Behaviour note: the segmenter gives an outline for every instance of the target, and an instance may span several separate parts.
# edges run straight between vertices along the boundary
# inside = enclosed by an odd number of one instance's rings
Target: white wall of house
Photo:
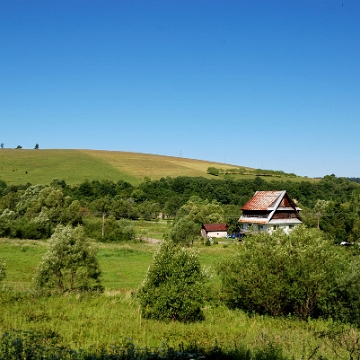
[[[268,231],[271,234],[276,230],[280,228],[281,229],[287,234],[288,234],[293,230],[296,225],[288,224],[278,224],[280,225],[271,226],[270,224]]]
[[[206,237],[211,238],[227,238],[227,232],[225,231],[215,231],[211,232],[207,232],[206,234]]]
[[[241,228],[242,229],[246,231],[268,231],[268,225],[264,224],[258,224],[242,223]]]
[[[278,224],[274,225],[270,224],[265,224],[263,225],[257,224],[243,223],[241,226],[242,229],[246,231],[265,231],[271,234],[276,230],[280,228],[281,229],[287,234],[289,234],[297,224]]]

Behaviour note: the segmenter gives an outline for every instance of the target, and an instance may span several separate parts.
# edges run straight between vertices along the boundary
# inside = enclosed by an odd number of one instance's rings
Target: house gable
[[[285,191],[257,191],[254,195],[242,208],[243,213],[239,220],[239,223],[244,224],[243,229],[246,229],[251,226],[257,226],[258,229],[265,230],[269,230],[270,226],[275,229],[278,226],[290,228],[295,225],[302,223],[299,214],[300,208],[298,208],[294,202]]]

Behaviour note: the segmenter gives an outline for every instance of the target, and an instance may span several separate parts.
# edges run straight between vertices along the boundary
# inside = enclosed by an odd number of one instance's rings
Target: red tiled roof
[[[204,224],[202,225],[204,229],[208,232],[209,231],[227,231],[227,224],[223,223],[219,223],[221,224]]]
[[[266,210],[274,204],[279,197],[279,196],[283,194],[283,191],[257,191],[253,197],[242,207],[242,210]]]

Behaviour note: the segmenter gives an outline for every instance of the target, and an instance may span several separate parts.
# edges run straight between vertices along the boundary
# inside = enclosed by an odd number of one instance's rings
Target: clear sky
[[[262,0],[70,0],[0,0],[0,141],[7,148],[33,148],[37,142],[41,148],[95,149],[149,153],[215,161],[258,168],[277,170],[315,177],[331,174],[360,178],[360,0],[355,0]]]

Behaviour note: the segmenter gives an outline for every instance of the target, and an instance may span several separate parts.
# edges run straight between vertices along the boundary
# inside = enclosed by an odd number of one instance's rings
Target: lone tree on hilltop
[[[142,316],[146,318],[170,321],[191,322],[204,319],[202,308],[204,300],[204,284],[207,277],[205,273],[201,268],[197,254],[182,247],[176,246],[171,240],[164,240],[155,254],[153,261],[149,268],[147,275],[139,291],[138,295],[140,302]]]
[[[96,255],[96,249],[85,236],[81,227],[72,228],[71,226],[65,226],[59,225],[56,229],[49,242],[49,247],[40,264],[35,280],[35,284],[37,288],[42,288],[57,289],[63,292],[77,290],[88,290],[92,289],[97,290],[102,289],[100,282],[101,271],[99,265]]]

